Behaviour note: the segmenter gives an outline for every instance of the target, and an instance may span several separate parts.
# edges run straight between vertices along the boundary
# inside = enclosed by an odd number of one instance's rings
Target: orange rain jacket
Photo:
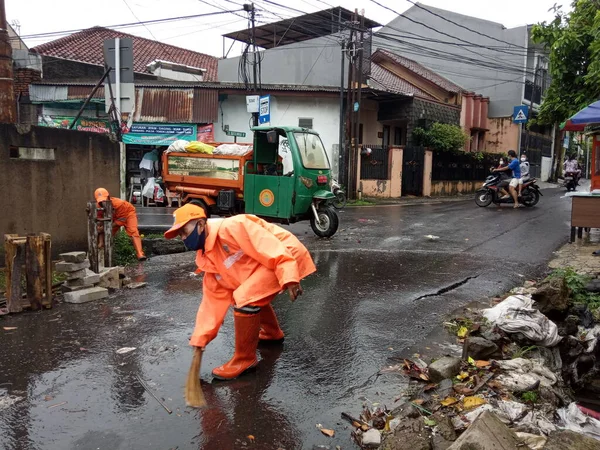
[[[195,328],[189,345],[200,347],[204,347],[215,338],[230,306],[242,307],[251,304],[262,306],[269,302],[290,283],[298,283],[302,279],[315,272],[316,268],[308,251],[300,241],[291,233],[278,226],[269,223],[253,215],[239,215],[229,218],[208,221],[204,254],[201,250],[197,252],[196,262],[200,271],[204,271],[203,288],[203,297],[197,315]]]

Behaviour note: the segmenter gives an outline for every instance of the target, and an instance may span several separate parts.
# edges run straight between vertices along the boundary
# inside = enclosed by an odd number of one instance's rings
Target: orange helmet
[[[109,199],[109,192],[104,188],[99,188],[95,190],[94,196],[98,204],[99,202],[105,201]]]

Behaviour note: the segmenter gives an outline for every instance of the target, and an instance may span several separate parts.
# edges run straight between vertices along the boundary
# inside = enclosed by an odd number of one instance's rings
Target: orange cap
[[[199,219],[206,218],[205,212],[203,208],[191,203],[189,203],[179,208],[173,213],[174,219],[174,224],[169,230],[164,233],[165,239],[172,239],[176,237],[178,233],[178,231],[190,221],[195,219]]]
[[[99,202],[105,201],[109,199],[109,192],[104,188],[99,188],[95,190],[94,196],[98,204]]]

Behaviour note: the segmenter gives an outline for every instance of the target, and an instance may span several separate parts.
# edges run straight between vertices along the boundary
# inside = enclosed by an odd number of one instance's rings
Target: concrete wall
[[[388,49],[419,62],[461,86],[484,96],[490,97],[489,117],[501,117],[511,115],[513,106],[522,104],[524,88],[524,76],[519,78],[519,73],[511,68],[526,68],[526,51],[515,51],[510,54],[479,47],[475,48],[432,41],[420,44],[427,47],[427,51],[414,51],[406,52],[406,48],[395,42],[379,37],[374,40],[374,48]],[[503,46],[497,41],[483,37],[449,22],[443,19],[448,19],[492,37],[523,47],[528,46],[528,35],[526,26],[509,29],[505,29],[501,24],[426,6],[430,10],[437,13],[442,17],[437,17],[422,9],[413,6],[404,13],[405,16],[455,37],[484,46]],[[461,44],[450,37],[443,35],[399,15],[380,31],[384,33],[398,36],[398,39],[406,40],[405,36],[413,33],[436,40]]]
[[[378,137],[378,133],[383,131],[383,125],[378,120],[378,111],[379,107],[378,103],[372,100],[363,100],[361,104],[361,108],[360,121],[363,125],[363,138],[362,143],[368,145],[382,145],[382,139]]]
[[[491,118],[488,120],[489,130],[486,134],[486,138],[484,151],[491,153],[506,153],[507,151],[512,149],[516,151],[518,146],[519,126],[513,123],[511,117],[504,117],[500,118]]]
[[[548,157],[542,157],[541,170],[541,181],[546,181],[550,178],[552,167],[552,158]]]
[[[288,96],[271,93],[271,126],[298,126],[298,118],[311,118],[313,122],[313,127],[320,135],[328,155],[335,177],[338,172],[338,156],[337,145],[339,141],[339,99],[338,95],[322,96],[317,93],[310,93],[300,96]],[[245,94],[241,95],[228,95],[226,99],[221,102],[222,114],[215,126],[215,140],[219,142],[232,142],[233,138],[227,136],[223,130],[223,125],[229,125],[229,130],[246,132],[247,138],[239,138],[237,142],[252,142],[252,134],[250,130],[250,114],[246,112]]]
[[[431,181],[431,197],[452,196],[461,194],[463,195],[475,193],[478,188],[481,187],[482,181]]]
[[[361,158],[359,153],[357,165],[357,177],[359,181],[358,186],[359,190],[364,197],[386,198],[399,198],[402,194],[402,178],[403,156],[403,148],[392,148],[389,153],[389,163],[388,167],[389,173],[389,179],[385,180],[380,180],[360,179],[361,167]]]
[[[295,84],[329,86],[340,86],[341,52],[341,47],[339,43],[340,35],[335,34],[328,36],[322,37],[270,49],[260,52],[262,74],[261,78],[263,84]],[[240,57],[222,59],[218,61],[218,82],[240,82],[238,71]],[[248,72],[252,83],[252,66],[248,65]]]
[[[87,226],[86,203],[93,199],[94,190],[101,186],[119,195],[119,145],[107,136],[90,133],[34,126],[16,126],[8,124],[0,124],[0,171],[0,190],[3,194],[0,201],[0,235],[46,232],[51,234],[54,255],[62,251],[87,250]],[[40,148],[38,153],[43,154],[54,148],[54,160],[31,160],[12,157],[19,147]],[[0,264],[4,265],[3,246],[0,246]]]

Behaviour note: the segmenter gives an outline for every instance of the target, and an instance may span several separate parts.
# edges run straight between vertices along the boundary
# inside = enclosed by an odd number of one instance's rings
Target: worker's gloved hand
[[[303,293],[303,290],[300,284],[301,283],[290,283],[288,284],[287,284],[285,288],[286,288],[289,294],[291,300],[294,301]]]

